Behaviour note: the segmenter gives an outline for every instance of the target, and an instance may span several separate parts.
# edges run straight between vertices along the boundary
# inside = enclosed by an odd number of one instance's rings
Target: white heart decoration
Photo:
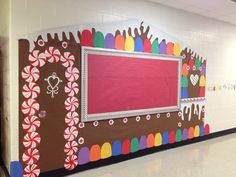
[[[196,75],[191,74],[190,77],[191,82],[194,87],[197,83],[199,79],[199,75],[196,74]]]

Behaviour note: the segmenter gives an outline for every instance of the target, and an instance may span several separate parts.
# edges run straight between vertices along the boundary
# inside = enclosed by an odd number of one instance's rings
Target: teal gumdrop
[[[152,53],[160,54],[158,53],[160,53],[158,40],[156,39],[155,39],[152,44]]]
[[[103,33],[99,32],[97,32],[94,34],[94,38],[93,43],[94,47],[103,48],[104,48],[104,37]]]
[[[185,76],[183,76],[182,79],[181,84],[182,82],[182,87],[188,87],[188,78]]]

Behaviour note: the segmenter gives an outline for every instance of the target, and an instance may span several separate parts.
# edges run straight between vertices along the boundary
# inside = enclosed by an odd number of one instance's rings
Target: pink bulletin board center
[[[82,49],[82,120],[86,121],[90,121],[99,119],[118,118],[136,115],[148,114],[166,111],[175,111],[179,109],[180,89],[181,84],[180,83],[181,59],[173,56],[165,56],[150,54],[129,52],[117,51],[104,49],[88,48],[87,47]]]

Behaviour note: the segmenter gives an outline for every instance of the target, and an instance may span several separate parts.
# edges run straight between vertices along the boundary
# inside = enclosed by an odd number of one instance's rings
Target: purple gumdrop
[[[114,34],[109,33],[107,35],[106,33],[105,40],[105,48],[107,48],[114,49],[115,43],[115,39],[113,35]]]
[[[90,152],[88,148],[86,147],[84,147],[80,149],[78,156],[78,164],[80,164],[80,165],[88,163],[90,160],[89,161],[90,153]]]
[[[182,139],[185,140],[189,139],[188,138],[188,129],[186,127],[183,131]]]
[[[206,66],[207,65],[203,64],[201,66],[201,75],[205,75],[206,73]]]
[[[139,145],[141,150],[146,148],[147,146],[147,140],[146,136],[141,136],[140,139]]]
[[[167,40],[163,39],[160,44],[159,46],[160,48],[160,54],[166,54],[166,48],[167,44],[166,46],[166,41]]]

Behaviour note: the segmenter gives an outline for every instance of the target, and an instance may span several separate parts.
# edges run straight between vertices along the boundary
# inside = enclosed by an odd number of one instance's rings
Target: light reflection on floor
[[[107,166],[91,170],[68,176],[69,177],[236,177],[236,134],[229,135],[202,142],[161,152],[126,161],[120,163]]]

